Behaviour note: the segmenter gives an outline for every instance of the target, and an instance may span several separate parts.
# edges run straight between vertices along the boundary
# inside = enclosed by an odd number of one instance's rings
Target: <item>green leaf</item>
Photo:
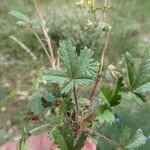
[[[79,57],[76,52],[76,49],[70,41],[67,42],[62,42],[61,41],[59,50],[61,53],[61,59],[63,64],[65,68],[65,71],[59,70],[50,69],[45,71],[43,77],[47,82],[56,83],[60,84],[62,89],[61,90],[61,94],[70,92],[73,88],[74,84],[78,86],[78,85],[89,84],[93,82],[95,78],[99,67],[99,63],[97,62],[92,62],[94,61],[92,57],[94,52],[87,48],[81,50]]]
[[[140,129],[138,129],[134,137],[133,142],[126,146],[125,148],[128,149],[134,150],[134,149],[139,147],[144,144],[145,144],[147,139],[142,132],[142,130]]]
[[[87,134],[85,132],[81,131],[81,133],[79,135],[75,140],[73,150],[81,150],[83,148],[85,140],[87,139]]]
[[[97,73],[99,65],[99,63],[97,62],[92,62],[94,61],[92,57],[93,55],[93,51],[87,48],[83,48],[85,49],[81,50],[80,54],[78,58],[78,65],[77,76],[79,76],[80,78],[81,75],[86,73],[87,74],[90,76],[92,76],[92,75]]]
[[[75,84],[76,83],[80,85],[93,83],[92,82],[94,81],[90,78],[85,76],[83,77],[81,77],[75,80]]]
[[[17,21],[16,24],[18,24],[20,26],[25,26],[27,23],[24,21]]]
[[[54,103],[56,99],[54,95],[52,93],[45,89],[43,92],[42,97],[42,103],[44,107],[51,107]]]
[[[128,83],[130,87],[131,89],[133,85],[133,84],[135,81],[136,75],[136,71],[132,57],[130,54],[130,53],[127,52],[124,56],[124,60],[126,68],[126,72],[128,77]]]
[[[109,102],[111,106],[115,106],[119,104],[120,104],[121,96],[119,93],[123,85],[122,80],[123,82],[122,77],[118,77],[117,81],[116,82],[113,87],[113,90],[112,90]]]
[[[72,77],[76,75],[76,71],[78,62],[78,59],[75,46],[73,46],[73,44],[69,41],[65,42],[61,42],[60,45],[61,59],[64,66],[67,70],[69,74],[69,77]]]
[[[135,83],[135,89],[139,87],[140,86],[141,86],[150,82],[150,50],[148,49],[146,49],[144,55],[144,57],[142,61],[138,70],[139,70],[138,73]]]
[[[32,111],[36,114],[40,114],[42,112],[43,108],[41,97],[41,95],[39,94],[35,94],[32,98],[29,103],[29,105]]]
[[[65,74],[62,70],[58,70],[51,69],[44,71],[44,73],[43,77],[46,81],[50,81],[52,83],[58,83],[62,84],[70,81],[70,78],[65,75]]]
[[[95,119],[99,121],[99,122],[103,124],[104,123],[106,122],[107,123],[111,125],[114,121],[115,123],[115,118],[112,112],[112,110],[108,107],[104,105],[103,107],[102,105],[96,115],[96,118]]]
[[[141,97],[136,93],[131,92],[129,91],[130,92],[125,92],[121,93],[122,97],[123,100],[128,101],[135,101],[139,104],[142,105],[143,103],[143,99],[141,99]]]
[[[72,130],[67,127],[67,126],[63,124],[63,125],[57,127],[53,129],[53,132],[52,130],[51,135],[54,139],[55,144],[59,146],[58,147],[62,150],[73,150],[74,138]]]
[[[74,80],[70,81],[65,84],[64,85],[62,89],[61,90],[62,95],[63,93],[67,93],[71,91],[69,90],[72,90],[74,85],[74,81],[72,81]]]
[[[128,75],[128,85],[127,89],[124,89],[128,92],[122,93],[123,99],[128,100],[132,100],[136,101],[140,104],[142,104],[146,101],[145,96],[141,93],[150,91],[150,51],[148,48],[145,52],[144,57],[140,65],[137,70],[135,69],[133,60],[130,54],[128,53],[125,54],[124,57],[125,62],[126,66],[126,71]]]
[[[124,128],[123,128],[122,132],[119,137],[119,144],[123,146],[126,146],[129,142],[131,138],[132,132],[131,134],[131,129],[127,127],[126,127]]]
[[[121,97],[120,92],[123,85],[122,81],[122,77],[118,77],[118,78],[114,84],[113,87],[106,86],[102,86],[100,90],[100,95],[102,103],[105,104],[109,105],[111,107],[115,106],[119,104],[120,104]]]
[[[43,98],[48,102],[49,102],[53,103],[55,100],[56,99],[54,95],[47,90],[45,89],[43,92]]]
[[[15,17],[20,20],[25,22],[29,22],[30,20],[27,16],[23,14],[18,11],[14,10],[10,10],[12,11],[9,11],[9,13],[7,13]]]
[[[137,93],[143,92],[141,93],[148,92],[150,91],[150,82],[149,82],[145,84],[140,86],[133,91],[135,92],[139,92]]]

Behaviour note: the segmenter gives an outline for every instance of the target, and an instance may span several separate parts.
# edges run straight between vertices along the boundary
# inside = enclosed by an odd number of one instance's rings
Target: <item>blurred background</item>
[[[0,3],[0,100],[4,100],[8,94],[15,88],[18,81],[21,81],[21,89],[25,95],[34,83],[34,79],[41,68],[48,67],[49,63],[40,45],[30,30],[24,27],[20,27],[16,25],[16,20],[11,16],[7,14],[11,9],[20,11],[30,17],[37,18],[34,5],[31,0],[1,0]],[[135,58],[138,63],[141,58],[145,45],[150,41],[150,0],[113,0],[113,9],[110,10],[109,15],[109,21],[112,27],[112,30],[110,40],[109,47],[105,61],[106,66],[109,64],[115,64],[120,63],[121,55],[127,51],[129,51]],[[95,51],[95,59],[99,60],[103,44],[103,40],[101,34],[97,31],[91,30],[87,30],[86,25],[88,20],[92,18],[91,14],[86,14],[84,11],[77,7],[75,0],[40,0],[49,29],[49,35],[51,36],[53,48],[57,50],[60,40],[66,40],[70,39],[77,47],[77,51],[86,46]],[[39,121],[26,121],[26,117],[28,110],[27,101],[25,97],[21,96],[15,96],[15,97],[8,99],[0,109],[0,144],[12,139],[19,134],[24,126],[30,129],[42,123]],[[145,104],[141,106],[135,104],[131,104],[118,110],[117,114],[119,114],[116,123],[112,126],[107,128],[102,126],[103,133],[114,140],[118,139],[118,133],[120,133],[123,127],[130,127],[133,131],[141,128],[148,139],[147,144],[139,148],[139,150],[150,150],[150,105],[149,101]],[[13,36],[23,43],[27,48],[31,50],[35,57],[32,56],[11,38],[10,36]],[[113,148],[105,145],[104,143],[98,142],[98,149],[113,150]],[[39,29],[38,34],[43,37],[42,33]]]

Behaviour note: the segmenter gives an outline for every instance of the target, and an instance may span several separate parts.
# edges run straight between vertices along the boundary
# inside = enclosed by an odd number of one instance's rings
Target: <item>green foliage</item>
[[[71,33],[70,31],[64,20],[60,23],[61,29],[57,26],[54,28],[58,27],[56,35],[54,30],[50,30],[50,36],[53,32],[54,41],[58,42],[60,39],[64,39],[70,37],[74,38],[70,40],[77,45],[77,48],[70,42],[61,42],[59,48],[61,59],[60,68],[46,70],[42,79],[41,77],[41,73],[35,82],[36,93],[30,101],[29,104],[31,109],[35,114],[40,116],[42,113],[44,116],[44,108],[48,108],[51,114],[49,120],[52,119],[52,123],[56,118],[56,128],[51,132],[56,144],[62,149],[67,150],[71,149],[75,150],[79,150],[82,148],[87,137],[87,135],[83,132],[78,133],[77,137],[75,137],[76,133],[73,129],[78,129],[78,123],[80,124],[79,120],[76,121],[76,115],[77,111],[74,104],[73,100],[78,101],[82,99],[81,95],[76,94],[75,88],[80,85],[84,85],[92,83],[97,78],[97,72],[99,68],[99,62],[94,62],[93,55],[93,51],[87,48],[87,47],[81,50],[78,47],[83,47],[88,43],[92,48],[92,46],[99,50],[102,47],[97,45],[102,42],[97,42],[98,37],[91,33],[91,37],[86,30],[76,30],[80,27],[75,27],[75,31],[79,32],[81,35],[85,33],[85,35],[81,36],[81,40],[75,32],[73,32],[71,24]],[[113,109],[121,103],[121,99],[127,99],[134,100],[141,104],[145,101],[145,96],[141,93],[149,91],[149,62],[149,53],[146,53],[143,61],[138,69],[136,69],[131,55],[128,53],[124,56],[124,60],[126,67],[127,82],[123,75],[116,78],[112,78],[115,82],[106,83],[100,87],[100,97],[93,98],[100,99],[100,106],[94,108],[96,115],[93,121],[97,120],[101,123],[105,123],[112,124],[115,120]],[[8,13],[20,20],[16,23],[23,25],[29,24],[31,25],[36,24],[36,20],[29,19],[28,17],[16,11],[11,11]],[[140,129],[135,136],[134,140],[125,147],[128,149],[133,149],[145,143],[145,137]],[[101,22],[98,27],[99,28],[97,33],[99,34],[99,31],[103,31],[107,32],[111,30],[111,25]],[[81,0],[80,5],[81,7],[90,6],[92,10],[94,0]],[[88,110],[88,106],[84,105],[85,110],[80,110],[81,106],[79,105],[79,110],[78,115],[79,119],[82,119]],[[115,37],[120,38],[124,33],[115,34],[113,33],[111,39],[114,35],[114,40],[117,44],[120,43]],[[97,25],[96,18],[93,24],[93,29]],[[123,39],[127,38],[132,36],[126,34]],[[86,40],[92,38],[92,44]],[[68,119],[72,126],[68,128]],[[73,21],[67,21],[70,19],[66,18],[67,22],[73,22],[73,26],[75,25]],[[116,47],[112,45],[112,41],[110,48],[113,49]],[[86,39],[82,44],[79,41],[83,41],[84,37]],[[77,37],[73,36],[70,34],[72,33],[77,35]],[[111,6],[107,5],[106,8],[110,9]],[[47,84],[45,85],[40,87],[41,83]],[[125,136],[130,137],[126,131]],[[60,126],[60,122],[64,122],[64,124]],[[88,91],[85,87],[85,92],[88,93]],[[104,80],[102,75],[100,80]],[[120,28],[120,21],[115,21],[119,23]],[[96,90],[95,95],[98,95]],[[95,28],[92,32],[97,30]],[[87,124],[89,125],[91,119]],[[125,33],[129,33],[126,30]],[[82,90],[79,92],[82,93]],[[88,101],[88,97],[86,100]]]
[[[81,131],[77,138],[74,140],[74,145],[73,150],[81,150],[83,148],[85,140],[87,139],[87,133],[85,133],[82,131]]]
[[[139,68],[138,69],[137,76],[134,87],[135,87],[135,89],[141,86],[145,86],[143,85],[150,83],[150,50],[148,47],[145,51],[143,60],[142,61]]]
[[[131,143],[129,145],[125,146],[126,149],[130,149],[133,150],[137,148],[146,143],[147,138],[146,138],[142,132],[142,130],[140,129],[138,129],[134,136],[134,138],[133,138]]]
[[[32,111],[36,114],[40,114],[42,112],[43,108],[42,101],[41,100],[41,96],[38,94],[37,94],[34,96],[33,97],[29,103],[29,107],[30,106]]]
[[[119,139],[119,143],[124,146],[126,146],[126,144],[130,141],[131,133],[131,129],[127,127],[125,127],[120,135]]]
[[[99,121],[101,124],[107,123],[111,125],[111,124],[115,122],[115,118],[113,113],[111,109],[106,106],[102,106],[97,113],[96,116],[95,120]]]
[[[62,63],[66,70],[67,71],[63,71],[59,69],[50,69],[45,71],[44,74],[44,79],[48,82],[63,84],[63,88],[62,86],[61,91],[63,93],[67,93],[71,91],[69,90],[72,90],[74,85],[79,85],[88,84],[93,82],[95,77],[98,70],[98,62],[93,62],[92,55],[93,57],[93,53],[90,49],[86,48],[82,50],[81,51],[79,56],[77,55],[76,50],[76,49],[70,41],[68,42],[64,42],[60,43],[60,47],[61,57]]]
[[[128,83],[131,89],[135,81],[136,76],[135,67],[131,54],[127,52],[124,57],[124,61],[126,66],[126,70],[128,78]]]
[[[8,13],[11,15],[15,17],[20,20],[27,22],[29,22],[30,19],[28,17],[21,13],[17,11],[13,10],[12,10]]]
[[[53,129],[54,130],[50,133],[50,137],[51,135],[54,139],[55,144],[57,144],[60,149],[65,150],[81,150],[81,149],[84,145],[85,139],[86,141],[87,135],[84,133],[82,132],[78,135],[80,136],[75,139],[74,134],[73,136],[73,131],[63,124],[63,125],[57,127]]]
[[[139,67],[137,68],[135,68],[135,67],[132,56],[128,53],[127,52],[124,56],[124,60],[126,67],[126,71],[128,79],[127,80],[127,93],[125,93],[126,95],[123,94],[123,97],[127,100],[136,100],[139,104],[143,104],[142,103],[147,100],[143,94],[145,92],[150,91],[149,82],[150,84],[150,74],[149,76],[150,70],[150,52],[148,48],[146,51],[145,49],[144,57]]]
[[[30,23],[30,19],[25,15],[19,12],[19,11],[12,10],[8,13],[11,15],[20,20],[16,22],[18,23],[16,24],[21,25],[25,25]]]
[[[62,126],[59,126],[53,129],[53,132],[52,130],[51,134],[54,139],[55,143],[56,144],[58,145],[60,149],[67,150],[69,150],[73,148],[73,141],[74,137],[72,132],[71,129],[70,129],[64,125],[60,125]]]
[[[120,104],[121,97],[120,92],[123,86],[122,79],[123,81],[122,77],[118,77],[115,82],[113,86],[112,87],[110,86],[103,85],[100,89],[100,103],[101,105],[97,112],[96,119],[97,120],[101,123],[106,123],[104,122],[111,124],[115,121],[115,118],[113,114],[112,110],[111,106],[112,107],[116,106]]]
[[[45,106],[46,107],[50,107],[54,104],[55,100],[56,99],[54,95],[45,89],[46,90],[44,90],[40,93],[38,93],[34,94],[32,98],[29,103],[29,107],[31,108],[32,112],[36,113],[34,114],[38,114],[42,113],[42,112]]]

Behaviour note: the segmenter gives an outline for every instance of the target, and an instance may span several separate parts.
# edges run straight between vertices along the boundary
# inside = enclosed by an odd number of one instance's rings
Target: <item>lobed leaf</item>
[[[125,148],[128,149],[134,150],[134,149],[139,147],[144,144],[145,144],[147,139],[142,132],[142,130],[140,129],[138,129],[134,137],[133,142],[126,146]]]
[[[139,70],[138,73],[135,83],[135,89],[139,87],[140,86],[141,86],[150,82],[150,51],[148,48],[146,51],[145,49],[144,57],[142,61],[138,70]]]
[[[57,127],[53,129],[53,132],[52,130],[51,135],[54,139],[55,144],[57,144],[60,149],[65,150],[73,150],[74,138],[72,130],[68,128],[68,127],[63,124],[63,125]]]
[[[44,71],[44,73],[43,77],[46,81],[50,81],[52,83],[58,83],[62,84],[66,82],[69,82],[70,80],[70,78],[66,76],[64,72],[62,70],[58,70],[51,69]]]
[[[97,111],[96,118],[95,119],[99,121],[101,123],[105,123],[105,122],[111,125],[114,121],[115,123],[115,116],[113,114],[111,109],[107,107],[103,106],[102,106],[98,112]]]
[[[75,46],[73,46],[73,44],[69,41],[65,42],[61,42],[60,45],[61,59],[64,66],[67,70],[69,74],[70,77],[72,77],[76,75],[76,71],[78,62],[78,59]]]
[[[31,100],[30,99],[29,105],[32,111],[36,114],[40,114],[42,112],[43,108],[42,102],[41,99],[41,95],[40,94],[36,94],[36,96],[35,94]]]
[[[132,88],[134,81],[135,83],[136,74],[136,70],[134,65],[135,65],[133,61],[132,56],[131,57],[130,53],[127,52],[124,56],[124,62],[126,67],[126,71],[128,79],[128,83],[131,89]]]

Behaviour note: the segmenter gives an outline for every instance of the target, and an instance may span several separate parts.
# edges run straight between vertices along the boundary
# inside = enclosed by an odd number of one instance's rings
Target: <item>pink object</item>
[[[87,139],[85,142],[85,144],[83,148],[81,149],[84,150],[96,150],[96,146],[92,141],[91,139]]]
[[[38,136],[33,136],[28,139],[27,144],[29,148],[29,149],[34,150],[52,150],[52,149],[54,150],[55,145],[54,145],[53,141],[49,139],[47,135],[36,135]],[[16,146],[17,142],[16,141],[13,141],[9,142],[0,147],[0,150],[16,150]],[[95,144],[93,144],[92,140],[88,139],[87,139],[85,143],[85,146],[81,149],[84,150],[96,150],[96,148]]]

